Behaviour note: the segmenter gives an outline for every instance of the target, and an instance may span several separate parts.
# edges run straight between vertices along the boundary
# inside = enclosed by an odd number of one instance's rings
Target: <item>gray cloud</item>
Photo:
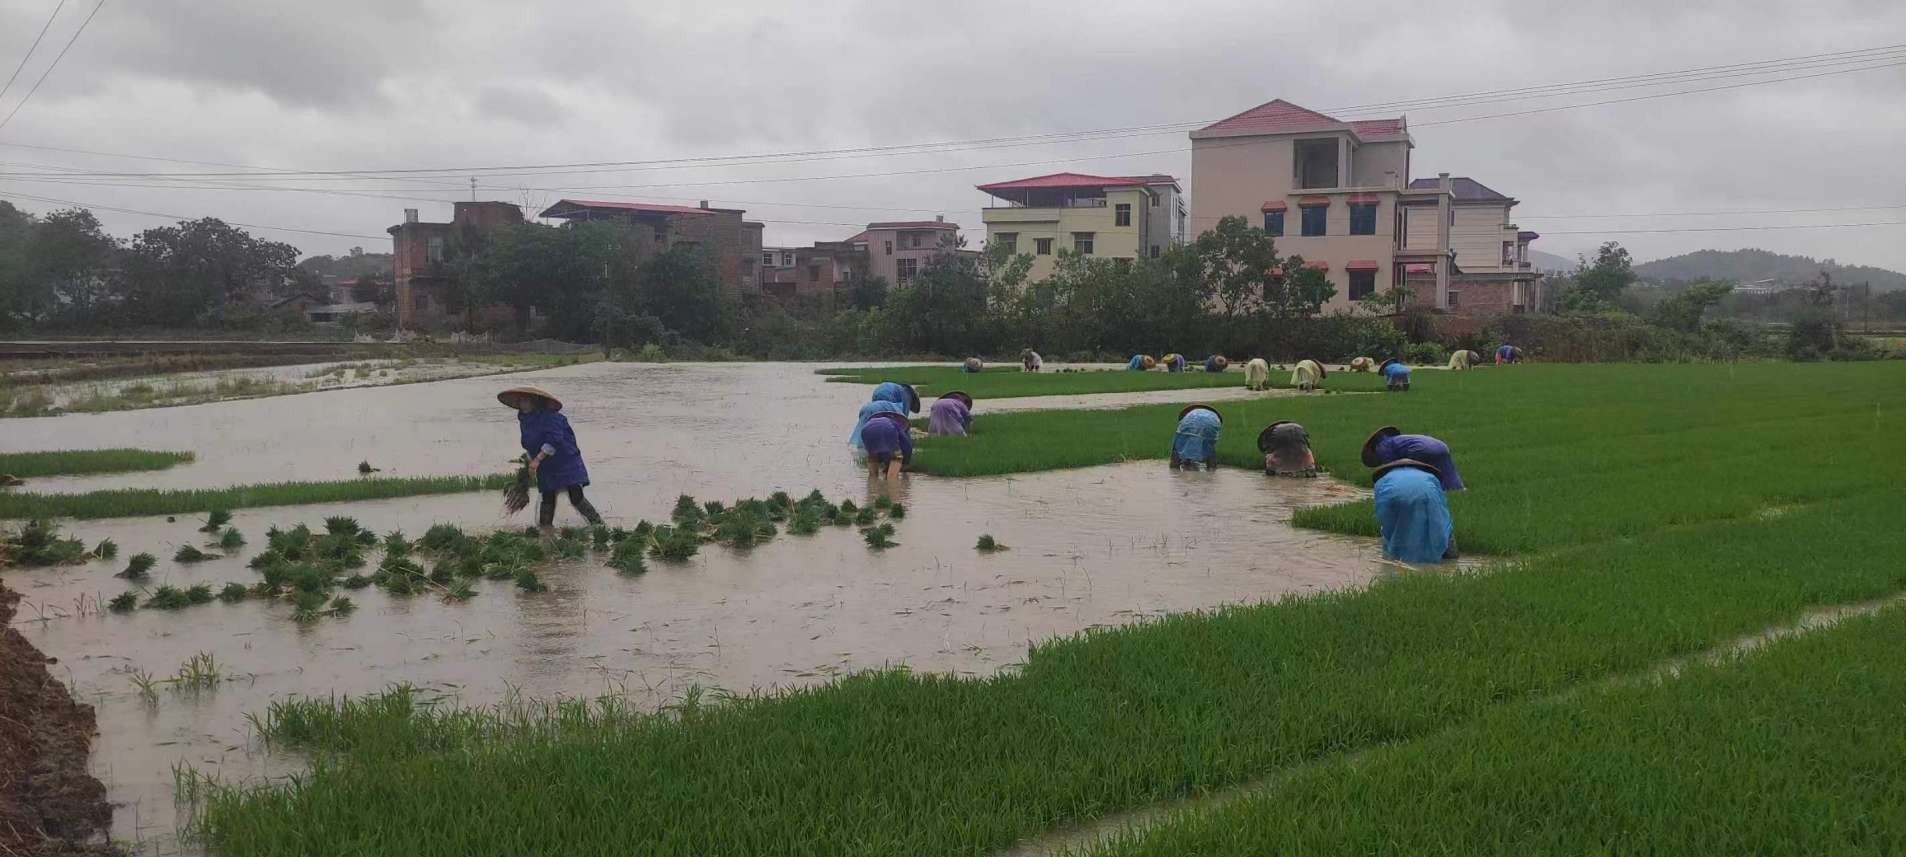
[[[1213,0],[1168,7],[1126,0],[1090,4],[977,2],[927,10],[870,1],[805,3],[578,0],[553,7],[480,0],[353,0],[316,6],[219,0],[113,0],[0,141],[306,168],[372,168],[644,159],[844,147],[1215,119],[1279,96],[1320,109],[1815,53],[1904,40],[1906,4],[1861,0],[1800,7],[1787,3],[1494,0],[1434,10],[1415,2],[1373,2],[1319,13],[1298,4]],[[1517,215],[1546,236],[1538,247],[1569,256],[1612,236],[1645,258],[1707,247],[1757,246],[1906,268],[1906,228],[1613,235],[1634,228],[1906,220],[1906,212],[1573,220],[1576,214],[1906,204],[1897,143],[1906,136],[1906,70],[1894,69],[1649,101],[1471,122],[1429,123],[1647,91],[1407,112],[1415,130],[1414,172],[1470,174],[1524,201]],[[1076,143],[776,164],[485,178],[498,198],[575,196],[724,202],[769,222],[769,242],[791,244],[846,235],[854,222],[940,213],[977,228],[981,182],[1048,172],[1189,172],[1183,134]],[[292,237],[311,253],[370,243],[414,201],[311,193],[0,183],[7,190],[141,209],[366,234],[367,240]],[[430,182],[354,180],[306,186],[441,201],[467,197],[467,182],[458,176]],[[24,50],[52,2],[0,0],[0,63]],[[0,159],[113,170],[192,167],[0,148]],[[933,172],[820,181],[708,185],[702,182],[937,170]],[[101,214],[120,233],[153,225],[153,218]]]

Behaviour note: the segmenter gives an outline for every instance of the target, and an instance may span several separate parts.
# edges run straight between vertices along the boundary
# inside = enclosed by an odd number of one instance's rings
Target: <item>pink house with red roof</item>
[[[1178,181],[1169,175],[1103,176],[1067,172],[977,186],[995,201],[982,211],[989,246],[1006,246],[1010,252],[1032,256],[1031,280],[1039,280],[1052,272],[1058,252],[1113,259],[1157,258],[1165,249],[1184,240],[1188,213]]]
[[[915,276],[927,267],[929,260],[944,248],[949,251],[958,246],[960,225],[944,221],[944,216],[938,216],[932,221],[872,222],[866,229],[840,243],[864,249],[867,276],[884,278],[892,287],[903,287],[911,283]]]
[[[1473,206],[1463,195],[1473,180],[1453,180],[1445,173],[1433,179],[1411,180],[1412,141],[1405,118],[1347,121],[1276,99],[1192,132],[1192,231],[1200,232],[1214,227],[1223,216],[1241,216],[1275,236],[1281,254],[1302,256],[1309,265],[1323,269],[1338,291],[1325,310],[1352,308],[1357,300],[1405,284],[1414,291],[1413,303],[1446,310],[1460,306],[1461,288],[1452,301],[1451,286],[1463,273],[1456,260],[1498,274],[1505,258],[1526,259],[1526,241],[1507,220],[1503,196]],[[1480,214],[1465,214],[1458,224],[1457,207],[1495,210],[1499,222],[1478,226]],[[1471,231],[1487,232],[1484,253],[1464,241]],[[1515,245],[1506,250],[1497,242],[1506,233]]]

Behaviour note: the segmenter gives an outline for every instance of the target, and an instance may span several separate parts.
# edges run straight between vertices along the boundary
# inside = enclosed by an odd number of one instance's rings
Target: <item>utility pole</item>
[[[477,178],[473,176],[469,178],[469,182],[471,190],[471,201],[476,203],[477,199],[476,195],[477,183]]]

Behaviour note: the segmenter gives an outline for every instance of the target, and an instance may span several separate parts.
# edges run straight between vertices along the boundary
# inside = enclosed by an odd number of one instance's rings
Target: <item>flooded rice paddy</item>
[[[402,681],[466,703],[617,693],[652,707],[697,688],[744,692],[816,683],[844,672],[889,666],[981,676],[1012,667],[1033,641],[1175,612],[1359,584],[1390,571],[1373,542],[1292,529],[1285,523],[1294,507],[1357,498],[1357,490],[1329,480],[1270,480],[1254,472],[1176,473],[1152,462],[1029,475],[956,480],[912,477],[891,493],[909,507],[891,550],[871,552],[852,528],[826,528],[814,537],[781,536],[747,551],[708,545],[687,564],[652,563],[646,576],[620,577],[595,558],[557,563],[540,573],[550,591],[523,595],[507,582],[478,582],[479,596],[463,604],[355,590],[356,613],[299,626],[285,604],[253,602],[101,615],[95,603],[125,590],[116,563],[8,572],[8,584],[25,595],[15,626],[59,664],[53,668],[100,717],[94,765],[117,806],[114,836],[162,854],[176,850],[173,766],[183,763],[231,782],[286,774],[302,763],[255,746],[245,717],[288,695],[364,694]],[[494,473],[517,453],[515,418],[492,397],[504,385],[537,384],[564,398],[594,480],[588,494],[614,525],[664,519],[678,494],[725,501],[783,491],[868,501],[873,490],[849,459],[844,438],[869,387],[826,382],[805,365],[592,364],[490,379],[467,379],[137,412],[9,421],[0,450],[129,446],[197,451],[198,461],[162,472],[35,480],[39,492],[118,487],[209,487],[281,480],[351,478],[360,459],[395,475]],[[398,528],[415,538],[434,522],[453,522],[472,532],[531,523],[532,512],[506,519],[496,496],[490,493],[236,511],[233,523],[253,544],[233,557],[185,567],[162,559],[150,585],[257,581],[245,564],[270,526],[321,525],[327,515],[348,514],[381,533]],[[111,537],[126,554],[204,543],[195,516],[80,522],[70,529],[89,543]],[[227,678],[213,689],[138,691],[133,674],[169,677],[198,652],[211,652]],[[1012,400],[1014,409],[1212,398],[1209,390],[1111,396]],[[988,555],[973,550],[978,535],[990,534],[1012,549]],[[564,500],[557,522],[580,524]]]

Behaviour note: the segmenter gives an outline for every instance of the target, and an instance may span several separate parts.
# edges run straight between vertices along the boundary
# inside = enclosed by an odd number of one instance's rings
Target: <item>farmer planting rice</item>
[[[892,382],[885,382],[875,387],[869,402],[860,408],[856,424],[850,436],[849,442],[858,461],[865,448],[862,433],[870,418],[881,413],[894,413],[902,416],[904,424],[905,414],[919,412],[919,400],[917,392],[910,386]]]
[[[1429,463],[1401,457],[1378,467],[1374,474],[1375,507],[1385,556],[1401,562],[1416,564],[1434,563],[1454,557],[1453,520],[1449,511],[1440,471]]]
[[[1247,362],[1245,369],[1245,379],[1247,390],[1260,391],[1267,389],[1269,384],[1269,364],[1261,358],[1254,358]]]
[[[1196,469],[1201,463],[1210,470],[1216,470],[1216,450],[1222,427],[1222,417],[1213,407],[1203,404],[1192,404],[1181,410],[1180,417],[1173,440],[1170,463],[1172,468]]]
[[[1392,358],[1384,361],[1377,371],[1387,379],[1386,390],[1390,392],[1409,391],[1410,375],[1410,368],[1399,360]]]
[[[1222,355],[1211,355],[1204,363],[1204,371],[1211,373],[1219,373],[1223,372],[1228,368],[1229,362],[1227,358]]]
[[[1522,359],[1522,352],[1520,348],[1505,343],[1497,349],[1495,355],[1495,361],[1497,365],[1520,363]]]
[[[1179,373],[1184,371],[1186,364],[1185,358],[1181,354],[1175,353],[1170,353],[1165,356],[1162,361],[1168,373]]]
[[[1359,373],[1366,373],[1372,371],[1376,363],[1371,358],[1364,356],[1358,356],[1349,361],[1348,365],[1351,371]]]
[[[545,535],[552,531],[558,493],[566,492],[573,507],[592,525],[602,523],[602,518],[585,496],[583,490],[590,482],[574,432],[568,421],[560,412],[563,406],[556,397],[536,387],[516,387],[497,394],[500,402],[518,411],[521,444],[529,458],[527,466],[536,479],[541,498],[537,520]]]
[[[1304,391],[1311,391],[1320,387],[1326,374],[1324,367],[1315,360],[1307,359],[1298,362],[1294,367],[1291,382],[1297,389]]]
[[[1451,355],[1447,369],[1454,371],[1465,371],[1470,369],[1482,359],[1481,355],[1474,351],[1463,349],[1456,349]]]
[[[1127,369],[1133,371],[1148,371],[1156,366],[1156,360],[1149,355],[1137,354],[1132,357],[1127,365]]]
[[[1022,350],[1022,369],[1026,372],[1039,372],[1042,367],[1042,359],[1038,352],[1028,349]]]
[[[1427,464],[1435,468],[1445,491],[1462,491],[1464,487],[1450,449],[1446,443],[1431,436],[1416,434],[1404,434],[1395,426],[1385,426],[1370,434],[1362,448],[1361,459],[1364,465],[1375,468],[1396,461],[1408,459]]]
[[[961,391],[951,391],[940,396],[930,410],[928,434],[932,436],[965,436],[971,431],[973,401],[971,396]]]
[[[903,413],[885,411],[872,415],[860,431],[865,446],[869,479],[897,479],[905,465],[910,464],[913,446],[907,419]]]
[[[1257,440],[1258,449],[1264,454],[1265,475],[1288,477],[1311,478],[1318,476],[1307,430],[1301,425],[1291,421],[1281,420],[1273,422],[1262,431]]]
[[[984,361],[977,357],[969,357],[963,362],[962,371],[969,373],[977,373],[983,371],[984,367]]]

